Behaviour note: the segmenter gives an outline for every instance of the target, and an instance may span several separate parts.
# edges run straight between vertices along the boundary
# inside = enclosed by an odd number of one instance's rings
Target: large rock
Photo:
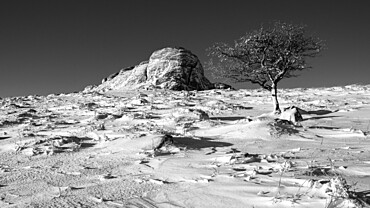
[[[151,84],[159,86],[162,88],[174,90],[204,90],[211,89],[213,86],[211,82],[204,76],[204,71],[202,66],[197,56],[193,54],[188,50],[181,48],[165,48],[154,52],[150,57],[148,66],[147,70],[148,80]]]
[[[190,52],[190,51],[183,48],[172,48],[168,47],[156,51],[150,56],[149,61],[140,64],[136,66],[123,69],[116,73],[111,75],[103,80],[101,85],[89,90],[90,91],[103,92],[111,90],[129,90],[150,87],[156,87],[164,89],[177,90],[204,90],[213,89],[214,85],[205,77],[203,68],[197,56]]]

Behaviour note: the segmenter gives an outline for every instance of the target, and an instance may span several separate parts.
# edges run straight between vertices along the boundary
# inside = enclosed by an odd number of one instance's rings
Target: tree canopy
[[[217,78],[229,78],[237,82],[249,82],[260,85],[263,88],[270,91],[274,89],[279,81],[283,79],[298,76],[295,72],[310,68],[306,61],[306,57],[314,57],[322,50],[324,45],[322,41],[316,37],[306,35],[305,25],[296,25],[279,22],[275,22],[270,28],[266,28],[262,27],[258,30],[247,33],[239,39],[234,42],[234,45],[229,45],[225,43],[218,43],[213,45],[209,50],[209,55],[212,57],[208,69],[212,71]]]

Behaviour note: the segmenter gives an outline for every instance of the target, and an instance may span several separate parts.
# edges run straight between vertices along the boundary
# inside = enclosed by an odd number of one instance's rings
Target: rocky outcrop
[[[112,90],[128,90],[151,87],[174,90],[203,90],[214,89],[215,87],[204,75],[204,70],[197,56],[190,52],[190,51],[183,48],[173,48],[167,47],[153,52],[148,61],[143,62],[136,66],[123,69],[116,73],[111,75],[103,80],[101,85],[100,85],[88,91],[104,92]]]
[[[165,48],[154,52],[150,57],[148,66],[147,71],[148,79],[147,81],[154,85],[159,86],[164,89],[179,90],[204,90],[211,89],[213,86],[211,82],[204,76],[204,71],[202,66],[197,56],[193,54],[188,50],[181,48]]]
[[[114,74],[113,74],[102,80],[102,84],[101,84],[89,91],[104,92],[112,90],[125,90],[123,89],[129,90],[139,88],[147,84],[146,79],[147,81],[147,70],[148,62],[143,62],[138,65],[133,67],[125,68]]]

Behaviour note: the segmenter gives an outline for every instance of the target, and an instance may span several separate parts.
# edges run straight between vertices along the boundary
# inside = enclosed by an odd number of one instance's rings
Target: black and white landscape
[[[159,1],[155,2],[75,1],[17,1],[4,3],[0,8],[1,18],[0,97],[0,207],[280,207],[370,207],[370,117],[369,52],[367,20],[363,2],[345,2],[293,1],[285,0],[280,2],[216,1]]]

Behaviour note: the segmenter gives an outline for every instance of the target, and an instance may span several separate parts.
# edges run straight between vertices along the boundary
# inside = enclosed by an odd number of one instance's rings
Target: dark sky
[[[318,57],[308,60],[314,68],[309,71],[304,71],[300,77],[281,81],[280,87],[325,87],[358,83],[370,84],[370,28],[369,24],[370,16],[369,7],[366,0],[343,1],[289,0],[227,0],[156,0],[123,0],[119,1],[107,0],[96,1],[90,0],[44,0],[2,0],[0,4],[0,97],[36,94],[44,95],[52,93],[70,92],[82,90],[85,86],[100,83],[101,79],[126,67],[137,64],[147,59],[154,50],[167,46],[181,46],[190,50],[198,56],[202,62],[207,62],[206,49],[216,42],[231,42],[246,33],[274,20],[279,20],[296,24],[304,23],[308,26],[307,30],[326,41],[327,49]]]

